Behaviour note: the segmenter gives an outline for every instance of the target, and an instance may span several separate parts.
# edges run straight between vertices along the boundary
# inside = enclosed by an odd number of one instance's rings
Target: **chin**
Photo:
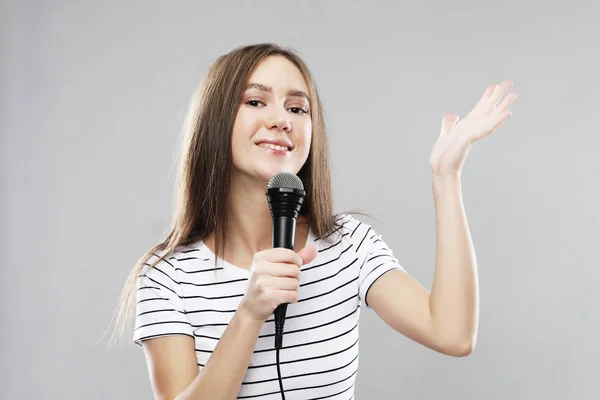
[[[301,168],[301,165],[296,167],[295,163],[290,163],[291,160],[286,160],[289,162],[282,162],[278,163],[271,160],[260,159],[262,160],[253,159],[255,160],[247,160],[244,166],[239,165],[239,168],[234,167],[235,171],[248,179],[259,182],[266,187],[266,186],[272,177],[277,174],[283,172],[291,173],[297,175]]]
[[[284,166],[278,167],[272,166],[274,167],[263,169],[265,170],[261,171],[260,176],[268,182],[273,176],[279,173],[284,172],[295,174],[296,174],[300,171],[293,168],[288,167],[290,166]]]

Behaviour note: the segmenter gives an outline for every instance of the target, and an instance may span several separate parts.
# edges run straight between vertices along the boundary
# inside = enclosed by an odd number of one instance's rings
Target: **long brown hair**
[[[178,247],[204,240],[209,234],[214,233],[216,256],[222,257],[225,246],[227,227],[227,202],[221,200],[228,198],[232,165],[231,136],[233,126],[249,77],[260,62],[270,56],[284,56],[298,68],[306,81],[311,101],[312,137],[308,159],[298,174],[304,185],[306,196],[300,213],[306,217],[315,236],[325,239],[338,226],[333,210],[332,191],[326,130],[321,102],[312,75],[307,66],[294,50],[284,48],[271,43],[239,47],[218,58],[210,68],[192,98],[185,125],[174,198],[172,226],[166,238],[143,255],[134,266],[123,287],[116,312],[116,324],[110,342],[117,336],[123,337],[134,309],[136,281],[145,264],[152,255],[162,251],[162,258],[168,258]]]

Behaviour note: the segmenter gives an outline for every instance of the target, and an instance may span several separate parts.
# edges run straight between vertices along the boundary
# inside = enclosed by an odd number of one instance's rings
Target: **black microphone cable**
[[[287,309],[287,304],[284,303],[278,306],[275,312],[275,341],[276,361],[276,365],[281,395],[283,400],[285,400],[285,395],[283,387],[281,371],[280,364],[280,350],[283,344],[283,334],[284,322]]]

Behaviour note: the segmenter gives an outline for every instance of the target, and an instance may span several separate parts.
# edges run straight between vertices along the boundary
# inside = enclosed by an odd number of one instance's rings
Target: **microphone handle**
[[[294,248],[294,244],[296,225],[296,218],[287,216],[278,216],[272,218],[272,236],[273,248],[285,248],[293,250]],[[283,334],[283,327],[287,309],[287,303],[282,303],[276,307],[274,314],[275,318],[275,326],[276,330],[275,339],[275,348],[282,348]]]
[[[277,248],[279,247],[294,250],[294,244],[296,225],[296,218],[293,217],[283,216],[272,217],[272,238],[273,248]]]

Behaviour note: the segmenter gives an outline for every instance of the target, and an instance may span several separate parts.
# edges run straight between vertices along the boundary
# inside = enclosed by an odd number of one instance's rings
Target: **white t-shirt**
[[[314,261],[302,266],[298,303],[288,304],[284,328],[283,347],[280,351],[280,366],[286,399],[353,399],[355,381],[359,360],[359,319],[361,306],[368,306],[365,301],[367,292],[374,281],[387,272],[394,270],[404,270],[380,236],[368,225],[349,215],[343,215],[340,219],[342,226],[332,233],[333,243],[327,243],[310,232],[307,243],[318,244],[318,255]],[[201,242],[180,249],[167,261],[162,261],[153,269],[144,268],[138,280],[136,315],[134,342],[140,345],[142,340],[160,336],[180,334],[194,337],[198,365],[200,369],[204,367],[235,312],[246,290],[251,272],[220,260],[215,271],[215,254]],[[237,399],[280,399],[274,344],[274,321],[272,317],[264,323]]]

